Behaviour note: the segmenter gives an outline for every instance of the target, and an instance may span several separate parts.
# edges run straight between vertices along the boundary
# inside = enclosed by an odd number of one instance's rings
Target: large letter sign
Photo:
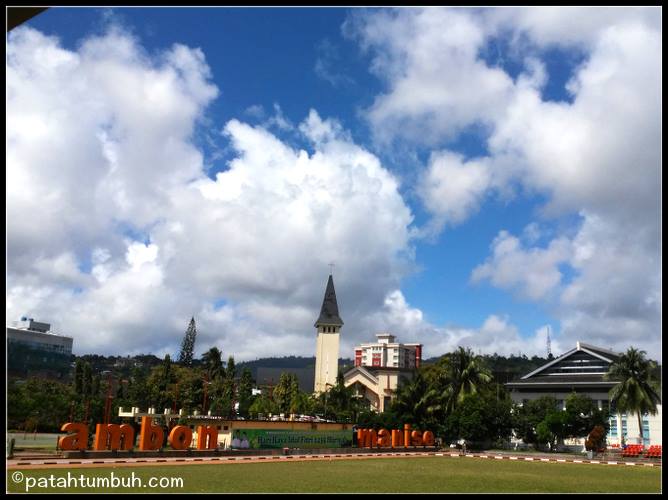
[[[59,438],[58,443],[59,448],[63,450],[84,450],[87,448],[88,436],[88,428],[86,424],[80,423],[66,423],[61,427],[61,431],[73,433]]]
[[[93,450],[97,451],[104,450],[131,450],[134,446],[134,429],[128,424],[119,425],[115,424],[97,424]]]
[[[139,450],[143,451],[148,450],[156,450],[162,447],[164,440],[164,432],[161,426],[152,425],[152,417],[143,417],[142,420],[139,444]]]
[[[361,448],[372,448],[376,447],[383,448],[389,447],[393,448],[406,447],[433,446],[435,442],[434,435],[431,431],[427,431],[411,430],[411,424],[405,424],[403,430],[396,429],[391,431],[383,429],[376,431],[372,429],[357,429],[357,446]]]

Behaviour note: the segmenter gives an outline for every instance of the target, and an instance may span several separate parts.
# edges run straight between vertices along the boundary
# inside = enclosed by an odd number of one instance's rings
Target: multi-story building
[[[395,341],[395,337],[388,333],[376,334],[378,342],[363,344],[355,348],[355,366],[344,374],[344,386],[353,386],[358,397],[363,398],[368,402],[371,409],[381,412],[386,410],[394,396],[402,378],[410,379],[421,363],[422,349],[422,344],[402,344]]]
[[[365,343],[355,348],[355,366],[359,366],[384,368],[389,367],[407,369],[419,368],[421,357],[422,345],[417,343],[401,344],[395,341],[395,336],[388,333],[378,333],[376,336],[378,340],[374,343]]]
[[[7,326],[7,359],[8,371],[10,375],[22,377],[34,375],[51,376],[59,378],[66,376],[69,371],[72,355],[73,338],[51,332],[51,324],[34,321],[32,318],[22,318],[20,322],[16,322],[14,326]]]
[[[582,342],[577,342],[576,347],[517,380],[506,384],[514,402],[521,404],[548,395],[556,398],[558,407],[564,410],[566,398],[574,392],[588,396],[596,402],[600,408],[610,408],[609,390],[620,382],[604,378],[612,363],[619,359],[620,354]],[[610,420],[610,429],[608,435],[608,444],[621,444],[622,436],[627,443],[636,443],[639,439],[640,431],[636,414],[624,414],[613,411]],[[660,445],[662,440],[661,413],[661,405],[658,405],[658,415],[642,415],[644,445]]]

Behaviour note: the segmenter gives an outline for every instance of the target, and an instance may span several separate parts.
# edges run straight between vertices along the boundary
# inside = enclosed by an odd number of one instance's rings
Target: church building
[[[335,385],[338,372],[339,346],[340,329],[344,325],[339,315],[333,278],[330,273],[328,280],[320,314],[314,326],[317,330],[315,375],[314,390],[316,394],[325,392]]]

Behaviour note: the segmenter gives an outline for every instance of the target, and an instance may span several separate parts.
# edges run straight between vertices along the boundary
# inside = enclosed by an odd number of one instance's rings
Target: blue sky
[[[10,111],[38,123],[79,110],[91,128],[73,122],[62,140],[82,154],[81,167],[41,168],[22,145],[37,139],[27,127],[9,132],[17,153],[10,157],[9,169],[29,166],[7,180],[28,179],[36,185],[53,183],[66,200],[71,184],[61,180],[71,174],[94,197],[53,205],[49,217],[61,236],[52,250],[43,249],[38,235],[8,227],[8,320],[29,313],[75,336],[75,352],[174,352],[192,314],[199,323],[202,352],[214,343],[243,360],[270,354],[312,355],[310,322],[317,316],[330,260],[347,331],[342,337],[342,354],[380,330],[392,330],[404,341],[423,341],[427,358],[464,343],[482,352],[545,354],[545,326],[552,325],[553,350],[569,350],[577,339],[622,350],[632,344],[651,350],[660,344],[660,261],[658,242],[660,147],[656,106],[660,84],[660,12],[656,9],[570,9],[117,8],[53,8],[31,20],[10,37],[10,90],[17,89],[8,102]],[[130,96],[158,73],[169,107],[145,109]],[[286,192],[274,187],[295,174],[291,153],[306,150],[316,182],[297,184]],[[10,197],[7,204],[40,220],[48,207]],[[56,70],[42,70],[45,46],[65,55]],[[92,86],[100,74],[111,74],[128,87],[124,98],[111,81]],[[127,138],[133,129],[147,134],[142,152]],[[144,297],[131,305],[119,304],[118,291]],[[56,137],[38,136],[57,159]],[[64,97],[55,104],[46,97],[60,84]],[[352,188],[337,187],[331,181],[351,175]],[[324,201],[317,186],[328,184],[334,199]],[[32,92],[40,96],[27,111],[21,104]],[[630,134],[642,134],[643,140],[622,149]],[[175,157],[160,151],[162,143],[176,144]],[[627,210],[614,203],[621,184]],[[91,324],[100,335],[78,341]],[[194,187],[202,192],[198,202],[184,194]],[[186,225],[185,238],[175,239],[173,228]],[[95,215],[82,224],[80,209]],[[360,163],[349,171],[350,154]],[[134,291],[126,284],[149,283]],[[21,252],[32,244],[40,251]]]

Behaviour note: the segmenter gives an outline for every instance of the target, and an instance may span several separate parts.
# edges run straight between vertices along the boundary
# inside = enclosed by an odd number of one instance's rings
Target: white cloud
[[[14,31],[9,38],[8,83],[8,318],[28,313],[75,337],[75,351],[109,353],[176,352],[191,315],[199,322],[198,352],[215,344],[239,359],[288,353],[312,355],[315,344],[313,325],[322,301],[329,262],[335,262],[335,282],[350,344],[368,336],[359,326],[363,318],[381,304],[387,290],[395,288],[411,267],[409,229],[413,216],[400,195],[398,183],[374,155],[354,143],[336,120],[321,118],[314,109],[296,130],[312,141],[313,152],[299,151],[270,133],[267,126],[282,128],[288,123],[277,104],[274,124],[256,127],[231,119],[224,128],[235,157],[213,180],[205,175],[201,154],[191,140],[207,106],[217,94],[202,51],[178,45],[156,57],[147,55],[136,40],[115,28],[100,37],[84,40],[76,51],[63,50],[58,41],[26,28]]]
[[[560,46],[573,49],[583,48],[588,49],[595,43],[599,32],[607,27],[627,23],[642,23],[654,29],[661,30],[661,8],[647,7],[626,8],[622,7],[521,7],[519,8],[507,8],[487,9],[483,14],[485,24],[489,32],[496,34],[500,31],[512,31],[516,43],[533,43],[541,47]]]
[[[566,339],[599,339],[615,346],[628,346],[629,339],[641,346],[656,346],[660,339],[660,291],[659,254],[661,133],[661,16],[658,8],[508,8],[500,9],[403,9],[354,13],[344,27],[372,57],[372,70],[387,86],[365,113],[375,136],[386,142],[399,140],[417,147],[429,146],[446,155],[443,145],[450,146],[463,129],[481,125],[487,139],[486,176],[473,176],[473,171],[451,167],[450,171],[470,173],[460,182],[445,183],[447,169],[430,163],[422,178],[421,199],[433,217],[432,226],[440,229],[446,215],[462,224],[488,193],[538,195],[546,200],[540,217],[556,220],[581,213],[582,225],[575,239],[568,224],[546,247],[522,246],[517,238],[501,232],[493,244],[494,254],[472,272],[474,281],[488,279],[496,286],[517,291],[530,299],[544,301],[555,307]],[[545,49],[557,49],[581,59],[566,86],[571,102],[546,100],[542,93],[552,76],[544,59]],[[524,67],[516,78],[481,57],[491,42],[508,41],[512,52],[503,54]],[[574,276],[563,277],[558,265],[570,264]],[[631,283],[628,294],[617,283]],[[592,237],[594,227],[606,227]]]
[[[504,355],[519,354],[546,356],[547,326],[541,327],[531,334],[522,334],[516,326],[512,324],[507,316],[489,315],[479,327],[467,327],[455,325],[437,326],[428,321],[421,310],[408,304],[401,291],[395,290],[387,294],[382,308],[366,319],[364,323],[367,329],[372,332],[390,331],[402,342],[421,342],[424,346],[422,359],[427,359],[451,352],[460,346],[471,348],[475,353]],[[563,352],[575,346],[565,345],[558,340],[552,339],[552,349],[554,353]]]
[[[557,287],[561,284],[562,274],[559,269],[559,265],[569,262],[572,250],[570,242],[565,238],[554,239],[547,248],[533,248],[525,249],[518,238],[511,235],[506,231],[501,231],[492,243],[493,256],[484,263],[476,267],[471,274],[471,281],[475,283],[488,278],[494,286],[518,291],[522,295],[536,301],[545,298]]]
[[[447,151],[432,153],[428,168],[421,178],[419,193],[428,211],[435,216],[437,226],[447,223],[455,225],[464,221],[473,213],[477,212],[481,203],[482,199],[490,184],[490,174],[485,159],[464,161],[462,156]]]
[[[359,40],[364,48],[373,52],[372,69],[387,85],[388,91],[376,97],[366,116],[377,139],[385,143],[397,135],[433,145],[442,137],[451,138],[471,123],[489,124],[494,122],[497,113],[503,111],[503,103],[509,98],[513,85],[512,79],[500,69],[489,67],[476,58],[485,41],[486,35],[481,20],[460,9],[428,9],[375,10],[370,16],[362,14],[351,16],[344,26],[344,33]]]

